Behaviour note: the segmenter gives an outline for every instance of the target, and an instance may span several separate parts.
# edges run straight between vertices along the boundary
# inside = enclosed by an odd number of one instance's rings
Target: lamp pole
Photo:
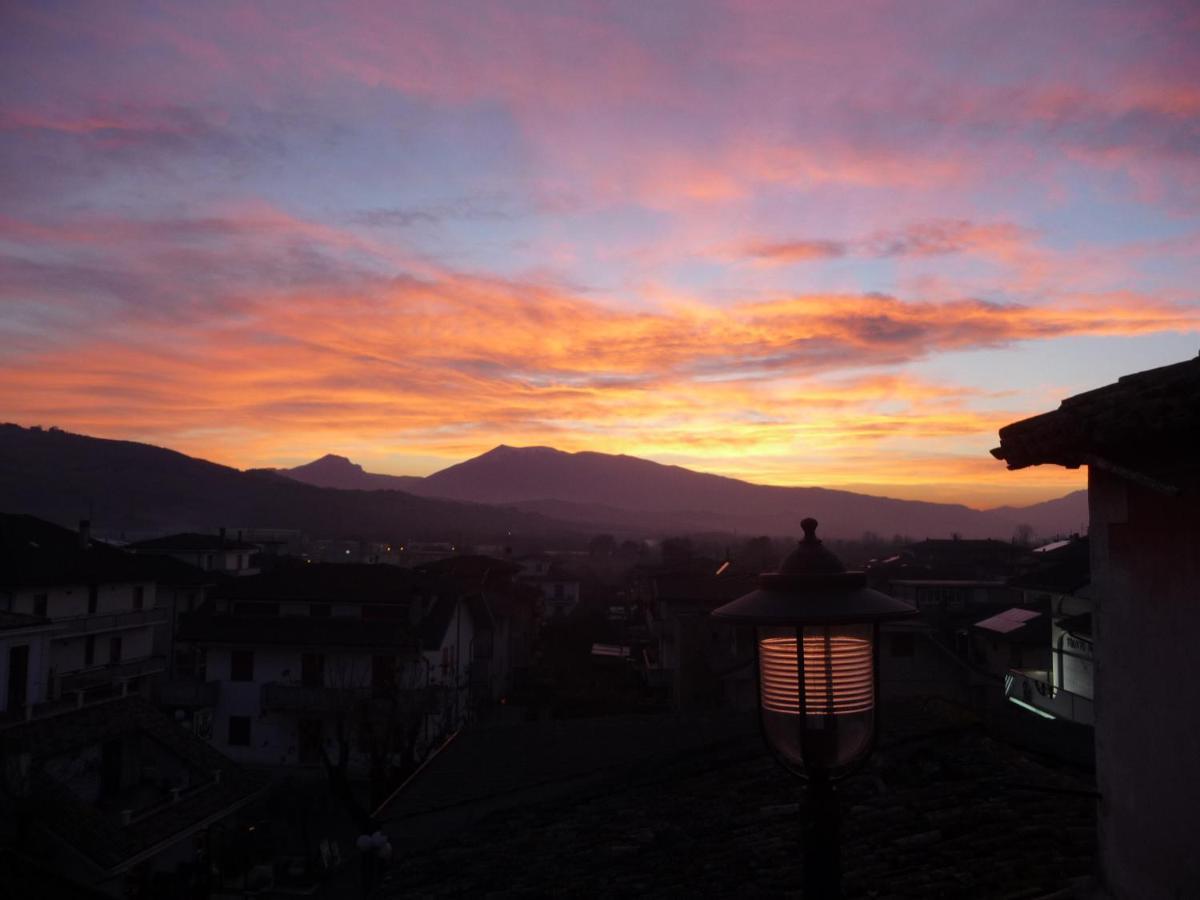
[[[878,635],[880,622],[917,615],[915,607],[868,587],[863,572],[849,572],[816,536],[817,520],[806,517],[801,523],[805,536],[776,572],[760,575],[758,589],[711,612],[714,618],[728,623],[755,625],[758,633],[760,720],[766,741],[784,767],[807,782],[803,869],[804,895],[811,900],[838,900],[841,895],[840,819],[834,782],[860,766],[874,746],[878,684]]]
[[[804,897],[816,900],[837,900],[841,894],[840,820],[835,786],[826,771],[814,770],[809,778],[806,793],[806,818],[804,827],[803,880]]]

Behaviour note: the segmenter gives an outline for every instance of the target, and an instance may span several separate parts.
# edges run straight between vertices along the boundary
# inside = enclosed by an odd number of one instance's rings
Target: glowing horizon
[[[504,444],[627,454],[766,484],[812,485],[983,507],[1038,502],[1084,487],[1084,473],[1046,467],[1011,473],[989,456],[998,428],[1125,374],[1195,356],[1200,338],[1200,12],[1164,2],[1015,9],[1009,4],[862,5],[769,3],[324,5],[274,5],[6,5],[0,23],[0,419],[153,443],[240,468],[295,465],[336,452],[377,473],[423,475]]]

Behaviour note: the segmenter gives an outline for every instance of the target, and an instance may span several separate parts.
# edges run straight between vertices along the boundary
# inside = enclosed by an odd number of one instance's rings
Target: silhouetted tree
[[[1021,523],[1016,527],[1013,537],[1013,541],[1017,544],[1023,546],[1030,546],[1033,542],[1034,530],[1032,526],[1026,523]]]

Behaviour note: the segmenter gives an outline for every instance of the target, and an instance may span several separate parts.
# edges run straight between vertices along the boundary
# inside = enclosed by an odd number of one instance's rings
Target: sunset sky
[[[1200,6],[1193,3],[753,3],[553,3],[4,3],[0,10],[0,420],[155,443],[239,467],[292,465],[335,451],[381,473],[424,474],[503,443],[620,452],[767,483],[820,485],[983,506],[1044,500],[1084,485],[1083,474],[1054,468],[1008,472],[988,455],[998,427],[1129,372],[1183,360],[1200,351]]]

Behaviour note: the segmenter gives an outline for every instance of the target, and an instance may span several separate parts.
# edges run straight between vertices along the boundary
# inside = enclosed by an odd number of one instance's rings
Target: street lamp
[[[758,632],[761,722],[765,738],[782,765],[808,782],[809,816],[805,831],[804,890],[806,898],[840,897],[840,859],[837,810],[833,781],[850,773],[865,760],[874,746],[878,687],[878,635],[880,622],[916,615],[916,608],[868,587],[863,572],[849,572],[816,536],[817,520],[807,517],[801,524],[805,537],[777,571],[759,576],[759,588],[711,612],[713,617],[727,623],[755,625]]]

